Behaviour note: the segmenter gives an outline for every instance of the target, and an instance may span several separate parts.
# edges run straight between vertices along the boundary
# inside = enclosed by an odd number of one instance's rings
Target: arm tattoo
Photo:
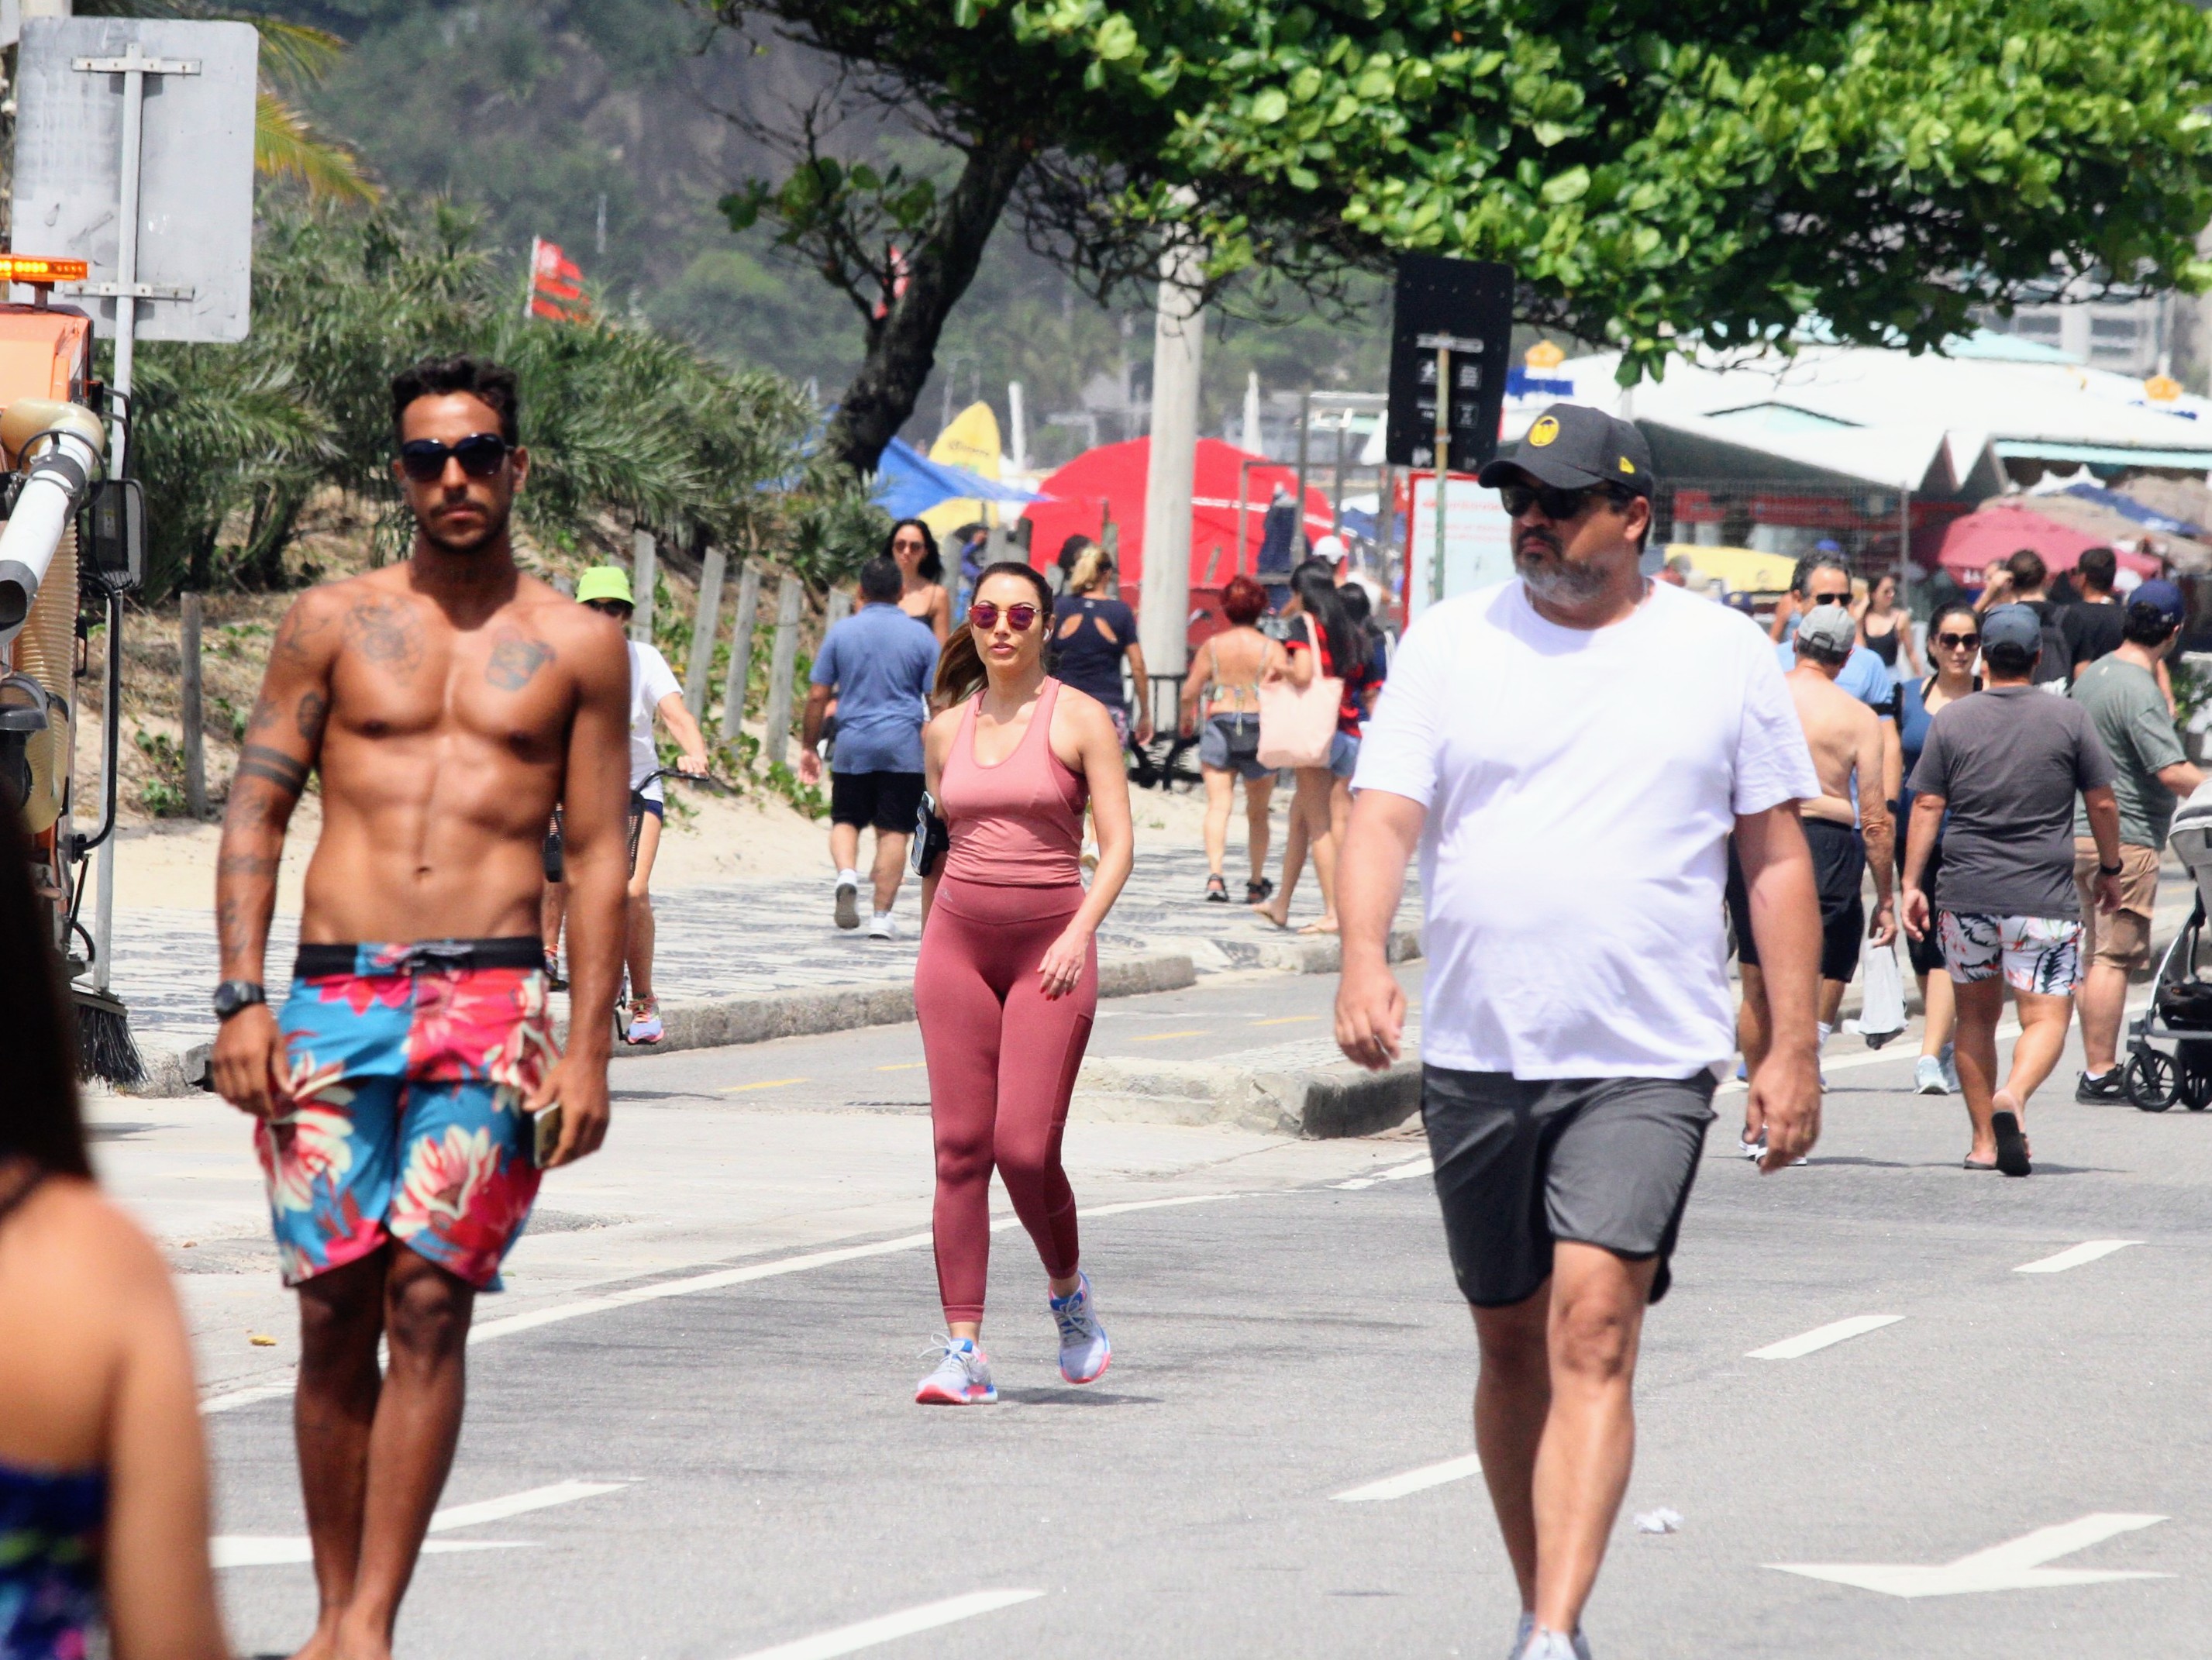
[[[300,736],[313,747],[319,745],[326,723],[330,700],[320,692],[311,689],[302,695],[295,708],[295,725]]]
[[[232,854],[221,857],[218,865],[218,876],[234,876],[250,879],[273,878],[279,873],[280,862],[279,858],[258,854]]]
[[[289,794],[296,796],[303,790],[310,770],[307,765],[277,750],[251,743],[244,747],[235,774],[236,778],[253,778],[275,785]]]
[[[249,735],[265,732],[278,723],[280,716],[276,705],[264,693],[257,702],[248,722],[247,732]]]
[[[347,641],[367,660],[390,668],[401,674],[409,674],[420,666],[423,657],[423,642],[420,626],[409,605],[368,599],[356,604],[346,617],[344,629]]]
[[[504,690],[519,690],[528,683],[540,667],[555,658],[553,648],[542,641],[510,635],[502,638],[494,646],[486,671],[486,679],[491,685]]]

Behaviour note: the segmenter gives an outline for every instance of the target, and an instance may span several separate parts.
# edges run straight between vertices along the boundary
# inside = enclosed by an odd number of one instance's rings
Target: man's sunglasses
[[[481,433],[471,435],[450,447],[441,441],[425,439],[410,441],[400,446],[399,459],[408,477],[418,483],[433,483],[442,478],[449,459],[458,460],[467,477],[482,479],[497,475],[514,447],[497,434]]]
[[[1037,619],[1040,613],[1037,605],[1027,603],[1017,603],[1003,609],[1008,626],[1017,633],[1026,632]],[[1001,607],[993,603],[979,601],[972,605],[968,614],[969,622],[975,626],[988,631],[996,628],[1001,616]]]
[[[1808,603],[1812,605],[1837,605],[1848,607],[1852,599],[1849,590],[1824,593],[1808,594]]]
[[[1938,643],[1947,648],[1957,648],[1977,647],[1980,638],[1978,633],[1962,634],[1940,631],[1936,636]]]
[[[1540,508],[1546,519],[1558,523],[1577,519],[1589,508],[1595,499],[1613,499],[1609,488],[1600,484],[1571,490],[1546,484],[1508,484],[1500,489],[1501,503],[1510,518],[1520,518],[1533,506]]]

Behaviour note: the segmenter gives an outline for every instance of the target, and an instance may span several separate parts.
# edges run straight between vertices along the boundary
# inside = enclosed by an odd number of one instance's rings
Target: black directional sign
[[[1399,259],[1395,298],[1386,459],[1393,465],[1426,468],[1434,466],[1438,346],[1449,349],[1449,470],[1474,472],[1494,454],[1505,387],[1512,325],[1513,272],[1503,264],[1409,254]]]

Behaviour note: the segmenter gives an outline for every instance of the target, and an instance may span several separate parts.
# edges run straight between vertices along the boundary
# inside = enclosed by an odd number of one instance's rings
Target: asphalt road
[[[878,1233],[872,1254],[787,1252],[749,1259],[750,1271],[501,1334],[472,1352],[471,1414],[446,1503],[459,1509],[422,1563],[399,1631],[403,1655],[814,1660],[831,1655],[1501,1656],[1518,1606],[1468,1454],[1473,1343],[1449,1275],[1418,1140],[1376,1146],[1360,1176],[1193,1185],[1116,1210],[1086,1195],[1085,1254],[1117,1358],[1096,1387],[1061,1385],[1034,1258],[1018,1231],[998,1236],[987,1338],[1005,1399],[996,1408],[921,1409],[909,1398],[936,1316],[929,1252],[913,1233]],[[1687,1218],[1674,1291],[1647,1326],[1637,1474],[1587,1625],[1599,1657],[2129,1657],[2203,1652],[2212,1485],[2203,1265],[2212,1235],[2212,1116],[2072,1106],[2053,1088],[2029,1115],[2039,1173],[2025,1182],[1964,1172],[1960,1105],[1905,1094],[1912,1056],[1835,1042],[1826,1134],[1811,1165],[1764,1179],[1735,1157],[1727,1093]],[[210,1417],[228,1557],[222,1585],[243,1653],[283,1653],[308,1629],[313,1592],[296,1545],[302,1529],[285,1403],[271,1399]],[[761,1049],[626,1065],[623,1085],[730,1086],[779,1076]],[[848,1037],[848,1103],[899,1078],[887,1035]],[[1785,1359],[1749,1353],[1862,1316],[1890,1322]],[[1636,1532],[1632,1514],[1676,1511],[1679,1532]],[[1989,1552],[1948,1573],[1863,1573],[1866,1565],[1934,1568]],[[2089,1241],[2135,1241],[2022,1273]],[[1419,1470],[1431,1473],[1356,1500],[1342,1495]],[[1834,1565],[1822,1579],[1774,1565]]]

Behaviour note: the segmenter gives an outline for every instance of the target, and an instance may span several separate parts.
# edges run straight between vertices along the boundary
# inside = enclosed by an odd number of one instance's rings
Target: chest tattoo
[[[515,691],[526,685],[543,666],[555,659],[555,650],[543,641],[512,635],[501,638],[492,648],[486,671],[487,683],[501,690]]]

